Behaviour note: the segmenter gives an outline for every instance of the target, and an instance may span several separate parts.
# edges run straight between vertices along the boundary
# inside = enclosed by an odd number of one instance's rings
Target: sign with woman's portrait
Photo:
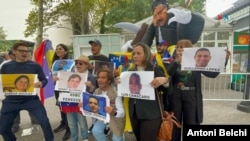
[[[226,52],[224,47],[204,47],[202,48],[194,47],[192,48],[184,48],[184,50],[182,54],[182,57],[181,70],[204,71],[219,72],[224,72],[225,70]]]
[[[37,82],[37,75],[35,74],[1,74],[2,84],[2,88],[3,92],[6,96],[15,95],[36,95],[37,89],[33,87],[36,80]]]
[[[57,74],[57,72],[62,70],[67,71],[71,71],[74,67],[75,61],[71,59],[63,59],[61,60],[57,60],[53,63],[52,68],[52,74]]]
[[[84,91],[86,90],[86,86],[85,82],[87,81],[88,73],[79,73],[73,72],[59,71],[57,76],[59,80],[56,81],[55,90],[62,91]]]
[[[81,107],[82,112],[84,116],[94,117],[94,118],[107,122],[109,122],[110,118],[110,115],[105,111],[105,107],[108,106],[110,106],[110,102],[108,97],[106,96],[96,95],[90,94],[86,92],[84,92],[82,96],[82,99],[83,107]]]
[[[134,98],[138,99],[155,100],[155,93],[154,89],[150,84],[151,82],[154,78],[154,72],[152,71],[125,71],[127,72],[122,72],[120,76],[120,82],[117,86],[118,94],[118,96]]]

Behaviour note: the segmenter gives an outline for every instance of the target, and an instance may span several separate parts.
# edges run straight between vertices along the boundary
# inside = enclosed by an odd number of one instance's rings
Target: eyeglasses
[[[80,64],[78,65],[88,64],[86,62],[80,61],[75,61],[75,65]]]
[[[26,50],[21,50],[17,49],[18,52],[21,53],[28,53],[30,51]]]

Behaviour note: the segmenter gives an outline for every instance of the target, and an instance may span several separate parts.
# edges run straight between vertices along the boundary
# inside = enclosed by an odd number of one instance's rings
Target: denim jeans
[[[108,140],[105,135],[104,132],[104,128],[105,130],[106,125],[103,121],[97,120],[96,120],[92,129],[92,133],[96,140],[97,141],[108,141]]]
[[[33,97],[28,97],[24,99],[12,99],[7,98],[2,101],[2,106],[0,120],[0,133],[5,141],[16,141],[16,138],[14,133],[12,133],[11,128],[14,123],[14,121],[17,116],[21,110],[26,110],[32,114],[36,118],[42,129],[44,134],[45,140],[46,141],[54,141],[54,136],[52,130],[46,111],[44,107],[41,103],[38,97],[39,96],[31,96]]]
[[[108,141],[108,140],[105,135],[104,133],[104,129],[105,129],[107,125],[102,121],[98,120],[96,120],[96,122],[94,124],[92,131],[93,136],[95,137],[96,141]],[[124,136],[118,137],[113,134],[112,139],[112,141],[124,141]]]
[[[78,130],[80,127],[80,134],[82,138],[82,140],[87,139],[88,139],[88,129],[86,117],[81,114],[82,113],[76,112],[71,112],[66,114],[67,116],[68,123],[71,133],[71,140],[74,141],[78,141]]]

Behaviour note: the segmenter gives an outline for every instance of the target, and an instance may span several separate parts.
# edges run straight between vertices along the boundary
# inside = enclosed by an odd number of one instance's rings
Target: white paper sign
[[[150,85],[150,83],[154,78],[154,72],[152,71],[124,71],[126,72],[122,72],[120,76],[120,82],[117,86],[118,90],[118,96],[134,98],[138,99],[155,100],[155,92],[154,88]]]

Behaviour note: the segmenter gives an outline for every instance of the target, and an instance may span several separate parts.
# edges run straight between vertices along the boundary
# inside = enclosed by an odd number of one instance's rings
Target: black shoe
[[[12,132],[15,133],[19,130],[20,127],[18,126],[13,126],[11,129]]]
[[[88,133],[91,133],[93,128],[93,123],[88,130]]]
[[[110,135],[111,132],[109,127],[106,127],[104,130],[104,135],[105,133],[106,137]]]
[[[65,141],[69,139],[70,138],[71,132],[70,131],[66,131],[63,137],[63,141]]]
[[[64,130],[65,128],[66,130],[66,125],[60,124],[58,127],[53,130],[55,134],[56,133],[57,133]]]

